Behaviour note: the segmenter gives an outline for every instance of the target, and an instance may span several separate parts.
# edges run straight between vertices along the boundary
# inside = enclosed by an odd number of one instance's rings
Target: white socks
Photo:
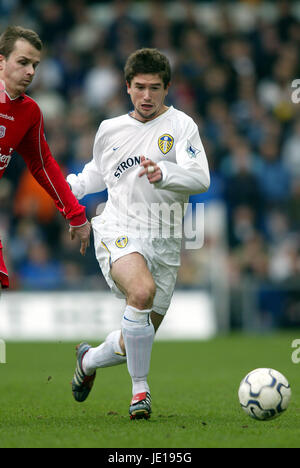
[[[94,348],[90,348],[83,358],[82,362],[83,370],[86,375],[92,375],[97,368],[109,367],[121,364],[127,362],[128,371],[132,379],[132,395],[144,392],[150,392],[147,380],[149,371],[152,347],[155,333],[153,325],[150,319],[150,315],[151,309],[141,310],[135,308],[127,305],[122,320],[122,332],[126,350],[126,355],[123,354],[119,341],[120,340],[121,330],[112,331],[100,346]]]
[[[82,363],[83,369],[86,375],[92,375],[97,368],[115,366],[126,362],[126,357],[123,353],[119,343],[121,332],[121,330],[117,330],[110,333],[107,337],[105,341],[99,346],[95,348],[90,348],[88,352],[84,355]]]
[[[151,309],[141,310],[135,308],[131,306],[126,306],[122,322],[122,332],[126,350],[128,371],[132,379],[132,395],[143,392],[149,392],[149,387],[147,382],[147,378],[149,371],[152,347],[155,333],[153,325],[150,319],[150,315]]]

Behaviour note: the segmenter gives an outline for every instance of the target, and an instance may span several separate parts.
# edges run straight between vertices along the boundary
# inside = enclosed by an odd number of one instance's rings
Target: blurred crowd
[[[173,70],[172,83],[167,103],[189,114],[197,122],[209,162],[211,173],[211,186],[207,194],[190,197],[193,203],[204,202],[207,207],[221,204],[226,214],[226,228],[223,241],[226,258],[224,275],[229,279],[233,326],[240,320],[234,316],[240,305],[236,292],[247,278],[257,285],[259,307],[262,312],[283,324],[300,324],[300,81],[299,54],[300,32],[300,3],[283,0],[267,2],[257,0],[239,1],[133,1],[120,0],[105,2],[83,0],[67,1],[0,0],[0,30],[13,23],[36,29],[44,43],[44,57],[29,93],[39,104],[44,112],[46,137],[53,154],[65,173],[79,172],[91,158],[94,137],[101,120],[129,112],[130,106],[123,77],[123,68],[128,54],[140,47],[156,47],[168,56]],[[78,245],[70,240],[65,221],[56,211],[53,204],[34,181],[20,157],[13,160],[0,184],[0,228],[13,289],[31,290],[76,289],[97,289],[106,287],[91,247],[85,259],[80,256]],[[177,286],[183,288],[197,287],[206,281],[206,252],[212,242],[209,238],[200,252],[184,250]],[[98,204],[106,199],[106,192],[84,198],[89,218],[94,215]]]

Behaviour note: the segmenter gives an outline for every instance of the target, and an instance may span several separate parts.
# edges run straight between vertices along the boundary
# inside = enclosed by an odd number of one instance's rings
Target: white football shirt
[[[104,211],[93,219],[93,226],[110,225],[112,233],[122,230],[135,235],[158,237],[170,237],[174,231],[181,232],[182,220],[189,195],[204,192],[208,189],[210,182],[208,163],[196,123],[187,115],[171,106],[168,110],[153,120],[143,123],[133,118],[129,114],[103,121],[100,126],[95,138],[92,159],[78,175],[70,174],[67,178],[76,197],[80,199],[90,193],[98,192],[108,188],[108,199]],[[140,165],[141,155],[150,159],[159,165],[163,174],[162,181],[150,185],[146,175],[140,178],[138,175],[142,169]]]

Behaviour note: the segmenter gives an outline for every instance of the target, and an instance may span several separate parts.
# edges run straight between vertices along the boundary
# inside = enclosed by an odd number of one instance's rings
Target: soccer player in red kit
[[[89,244],[90,232],[90,224],[86,218],[85,207],[81,206],[71,191],[57,163],[52,156],[44,135],[43,117],[40,109],[36,102],[24,93],[32,81],[41,57],[42,44],[37,34],[33,31],[17,26],[9,26],[0,37],[0,179],[11,160],[15,156],[14,151],[21,155],[33,176],[52,198],[57,208],[70,224],[70,231],[71,239],[78,238],[81,243],[80,252],[84,255]],[[8,273],[3,260],[1,239],[0,241],[0,289],[9,287]]]

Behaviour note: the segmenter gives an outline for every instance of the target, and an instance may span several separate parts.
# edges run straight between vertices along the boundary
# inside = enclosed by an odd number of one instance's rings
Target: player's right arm
[[[82,199],[85,195],[100,192],[106,189],[106,185],[101,172],[99,168],[99,161],[101,157],[103,141],[102,136],[101,124],[100,127],[96,135],[95,140],[93,152],[93,157],[91,161],[85,165],[81,173],[75,174],[69,174],[66,179],[70,186],[73,193],[78,200]]]
[[[93,158],[90,162],[85,165],[82,172],[78,174],[69,174],[66,179],[70,186],[73,193],[78,200],[82,199],[85,195],[100,192],[105,190],[106,186],[101,174],[97,168],[95,164],[95,160]]]

